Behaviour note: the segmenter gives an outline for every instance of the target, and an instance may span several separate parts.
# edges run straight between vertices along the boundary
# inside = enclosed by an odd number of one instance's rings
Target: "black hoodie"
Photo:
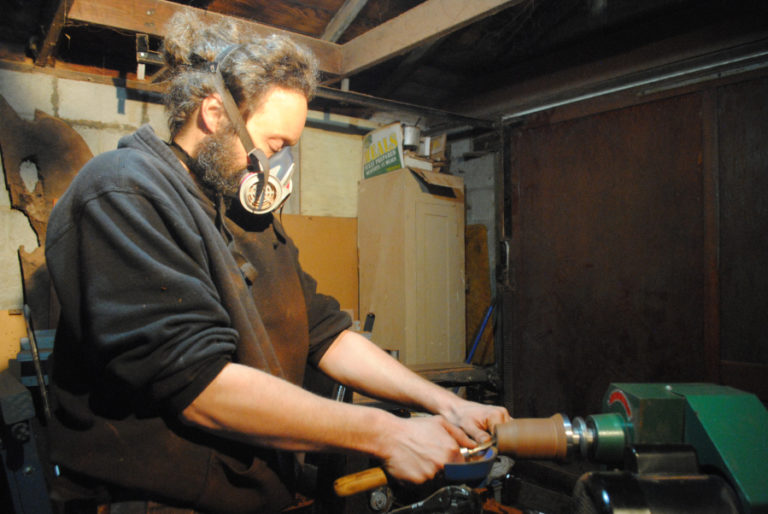
[[[95,157],[79,173],[54,208],[48,227],[45,259],[62,309],[54,349],[51,391],[56,404],[50,425],[51,459],[74,477],[118,497],[161,501],[217,512],[272,512],[286,505],[292,498],[279,475],[277,452],[229,441],[181,424],[177,416],[211,382],[229,360],[251,366],[301,385],[307,363],[316,364],[335,337],[351,323],[334,299],[317,293],[315,281],[300,268],[297,250],[273,215],[255,216],[233,211],[226,215],[204,194],[168,146],[146,125],[120,140],[118,149]]]

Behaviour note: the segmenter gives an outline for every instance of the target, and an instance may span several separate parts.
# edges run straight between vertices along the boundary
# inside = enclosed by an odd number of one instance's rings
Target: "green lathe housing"
[[[756,396],[730,387],[700,383],[663,384],[653,383],[614,383],[608,388],[603,401],[603,413],[586,417],[586,424],[593,427],[592,458],[599,462],[621,462],[626,446],[686,444],[694,447],[700,468],[712,474],[721,474],[736,491],[746,513],[768,513],[768,411]]]

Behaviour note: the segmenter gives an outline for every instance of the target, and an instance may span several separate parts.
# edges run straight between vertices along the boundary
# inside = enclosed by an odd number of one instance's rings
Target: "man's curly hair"
[[[216,91],[213,76],[206,65],[214,61],[222,51],[233,45],[237,45],[222,62],[220,68],[225,83],[238,105],[245,119],[256,110],[267,92],[274,87],[279,87],[299,91],[309,100],[314,95],[318,79],[318,66],[315,58],[310,51],[286,37],[275,35],[263,38],[247,33],[233,21],[226,18],[210,23],[193,13],[182,12],[177,14],[169,21],[163,47],[164,59],[172,77],[165,98],[171,136],[175,136],[205,98]]]

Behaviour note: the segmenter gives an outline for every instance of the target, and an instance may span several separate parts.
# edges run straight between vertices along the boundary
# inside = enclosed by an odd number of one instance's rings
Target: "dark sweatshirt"
[[[54,209],[49,222],[46,250],[48,268],[62,307],[55,342],[51,389],[55,402],[54,419],[50,422],[51,458],[71,476],[121,497],[152,499],[218,512],[273,512],[291,500],[278,464],[282,460],[276,452],[231,441],[179,423],[179,415],[230,361],[248,365],[301,385],[307,363],[316,364],[335,337],[351,323],[334,299],[317,293],[315,281],[301,269],[296,248],[273,215],[255,216],[233,211],[226,216],[200,189],[167,145],[146,125],[120,141],[118,149],[95,157],[81,170]]]

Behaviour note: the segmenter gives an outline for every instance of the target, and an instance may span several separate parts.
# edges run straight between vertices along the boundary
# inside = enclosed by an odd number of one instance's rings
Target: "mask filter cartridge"
[[[259,171],[246,171],[241,180],[239,191],[239,200],[243,207],[248,211],[255,214],[265,214],[273,211],[283,205],[292,192],[292,177],[294,165],[290,147],[285,147],[268,159],[263,153],[258,150],[252,151],[248,158],[252,163],[252,168]]]

